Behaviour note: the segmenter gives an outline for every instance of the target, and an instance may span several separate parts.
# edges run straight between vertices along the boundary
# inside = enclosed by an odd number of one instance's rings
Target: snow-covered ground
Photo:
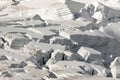
[[[120,76],[120,45],[120,1],[118,0],[0,0],[0,80],[88,80],[86,79],[93,80],[119,80]]]

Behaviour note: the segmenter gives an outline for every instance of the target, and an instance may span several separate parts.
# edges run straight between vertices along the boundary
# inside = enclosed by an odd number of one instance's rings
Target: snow
[[[78,79],[85,80],[96,80],[98,79],[103,80],[107,79],[108,80],[119,80],[120,76],[119,70],[120,62],[119,58],[120,54],[120,5],[120,0],[0,0],[0,80],[26,80],[30,79],[31,80],[80,80]]]

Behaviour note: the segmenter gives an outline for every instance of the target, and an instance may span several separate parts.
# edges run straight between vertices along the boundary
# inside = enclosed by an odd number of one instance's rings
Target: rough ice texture
[[[93,80],[119,80],[120,76],[120,36],[120,0],[0,0],[0,80],[88,80],[86,79]]]

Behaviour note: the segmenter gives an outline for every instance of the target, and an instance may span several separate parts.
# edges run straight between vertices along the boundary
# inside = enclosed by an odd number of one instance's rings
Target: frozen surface
[[[0,0],[0,80],[89,80],[119,80],[120,78],[120,38],[120,0]]]

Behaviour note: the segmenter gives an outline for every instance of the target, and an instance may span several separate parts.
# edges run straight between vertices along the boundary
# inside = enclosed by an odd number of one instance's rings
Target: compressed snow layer
[[[92,80],[96,80],[98,79],[103,80],[107,79],[108,80],[116,80],[120,78],[120,74],[119,70],[120,66],[120,22],[120,1],[118,0],[60,0],[0,0],[0,80],[80,80],[85,80],[87,79]]]
[[[63,3],[59,0],[36,0],[32,1],[34,0],[28,0],[30,1],[25,1],[22,3],[21,4],[30,8],[42,8],[40,9],[45,8],[47,8],[57,3],[60,3],[58,4]],[[64,1],[65,0],[63,0],[63,1]]]

